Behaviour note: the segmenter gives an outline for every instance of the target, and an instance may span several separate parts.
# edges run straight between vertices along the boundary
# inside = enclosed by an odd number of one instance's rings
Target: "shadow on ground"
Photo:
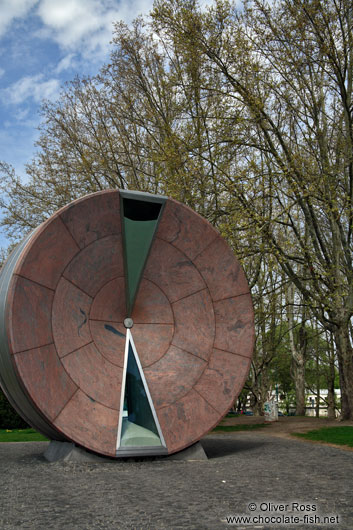
[[[226,457],[232,455],[239,453],[246,452],[258,449],[262,446],[266,445],[269,443],[262,440],[250,442],[248,440],[244,441],[224,437],[224,438],[208,436],[201,440],[202,446],[206,454],[209,459]]]
[[[262,447],[271,443],[263,440],[254,440],[254,441],[234,439],[233,437],[216,435],[215,437],[211,435],[202,439],[200,442],[206,454],[208,459],[220,459],[237,454],[240,454],[258,450]],[[48,446],[47,442],[39,442],[35,444],[23,444],[28,447],[32,445],[32,451],[28,454],[24,454],[20,460],[24,464],[32,464],[38,462],[48,463],[44,457],[44,452]],[[165,459],[156,456],[152,457],[137,457],[127,458],[119,460],[119,464],[128,464],[132,462],[151,462]],[[115,458],[102,458],[102,463],[113,463],[118,461]]]

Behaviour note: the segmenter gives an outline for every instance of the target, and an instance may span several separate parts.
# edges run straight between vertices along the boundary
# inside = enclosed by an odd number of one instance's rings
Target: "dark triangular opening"
[[[124,197],[122,193],[122,218],[123,226],[126,288],[126,301],[127,317],[130,317],[132,312],[134,303],[147,259],[149,254],[165,200],[164,198],[158,198],[151,196],[154,200],[150,199],[148,194],[138,194],[142,196],[137,200],[133,198]]]
[[[142,200],[138,200],[125,198],[123,199],[124,211],[124,217],[136,221],[148,221],[157,220],[161,209],[162,204],[154,202],[147,202]]]

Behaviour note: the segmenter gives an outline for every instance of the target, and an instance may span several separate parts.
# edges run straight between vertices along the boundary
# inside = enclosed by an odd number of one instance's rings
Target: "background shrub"
[[[0,429],[7,429],[26,428],[28,427],[27,423],[21,418],[13,408],[8,401],[1,389],[0,390]]]

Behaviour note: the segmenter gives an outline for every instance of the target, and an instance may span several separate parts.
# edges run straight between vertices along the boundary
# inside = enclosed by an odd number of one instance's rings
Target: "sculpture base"
[[[177,460],[194,461],[209,460],[206,454],[200,441],[199,441],[183,450],[173,454],[163,457],[169,460]]]
[[[87,451],[71,442],[63,442],[52,440],[43,455],[48,462],[62,462],[85,463],[94,462],[99,463],[116,462],[122,459],[117,459],[101,456]],[[193,461],[207,460],[208,458],[200,442],[198,442],[181,451],[174,454],[165,456],[153,457],[154,459],[158,458],[163,459]],[[150,460],[151,456],[147,456],[143,457],[134,457],[128,459],[132,460]]]

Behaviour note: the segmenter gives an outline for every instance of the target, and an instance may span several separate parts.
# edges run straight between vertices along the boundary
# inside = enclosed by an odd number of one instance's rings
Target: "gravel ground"
[[[42,456],[46,442],[18,443],[0,443],[0,529],[67,530],[116,529],[165,529],[286,528],[290,529],[323,528],[353,529],[352,483],[353,453],[329,446],[277,437],[260,431],[208,435],[201,442],[209,458],[205,461],[146,460],[137,462],[116,461],[104,463],[47,463]],[[227,523],[227,517],[242,514],[255,517],[251,524],[239,523],[231,525]],[[331,516],[331,520],[322,521],[324,516]]]

